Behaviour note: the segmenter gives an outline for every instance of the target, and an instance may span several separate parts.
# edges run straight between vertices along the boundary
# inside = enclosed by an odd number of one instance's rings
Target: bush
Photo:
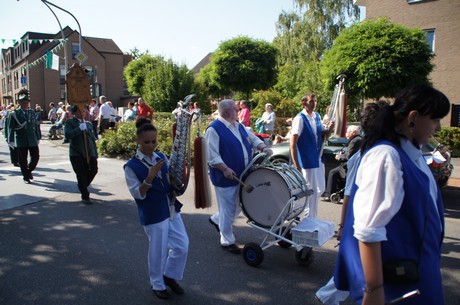
[[[130,159],[135,153],[137,148],[135,123],[128,122],[126,123],[120,123],[116,130],[106,130],[97,144],[99,155],[115,158]],[[169,157],[171,153],[173,144],[172,132],[172,128],[174,121],[171,113],[155,113],[154,120],[153,122],[158,132],[158,142],[157,151],[162,152]],[[192,150],[191,152],[193,157],[193,141],[197,134],[197,124],[193,123],[191,127],[191,133],[192,142],[191,144]],[[207,125],[207,116],[202,116],[201,121],[202,122],[201,127],[202,135]]]
[[[438,141],[447,146],[452,152],[452,156],[456,157],[460,157],[460,128],[458,127],[443,127],[440,131],[436,133],[436,137]]]

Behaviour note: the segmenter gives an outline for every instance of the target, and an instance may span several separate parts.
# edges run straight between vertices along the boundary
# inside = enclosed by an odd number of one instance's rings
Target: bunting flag
[[[20,42],[32,44],[41,44],[49,42],[56,42],[61,43],[67,39],[64,39],[19,39],[14,39],[4,38],[0,38],[0,42],[3,44],[12,45],[10,44],[14,45],[18,42]]]
[[[46,57],[46,68],[55,70],[59,70],[59,56],[50,52],[47,52]]]

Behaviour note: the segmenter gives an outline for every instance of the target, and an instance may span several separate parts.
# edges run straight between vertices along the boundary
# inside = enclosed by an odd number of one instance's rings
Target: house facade
[[[76,57],[80,52],[80,41],[82,51],[87,57],[81,64],[86,71],[93,88],[92,93],[94,99],[103,94],[113,103],[114,107],[124,106],[125,100],[130,98],[127,91],[123,76],[123,70],[126,64],[131,60],[130,56],[124,54],[112,39],[88,37],[80,37],[78,32],[67,27],[63,29],[64,39],[61,32],[54,34],[27,32],[11,47],[1,50],[0,72],[1,84],[1,105],[16,103],[18,91],[24,88],[29,89],[31,101],[31,108],[38,104],[47,112],[50,101],[56,104],[60,101],[72,103],[66,100],[66,89],[65,85],[66,73],[72,65],[80,63]],[[57,69],[47,68],[46,55],[50,52],[55,54],[60,58]],[[65,64],[67,60],[67,70]]]
[[[366,7],[366,19],[374,19],[385,16],[395,23],[403,24],[409,27],[423,29],[427,34],[427,40],[430,45],[435,56],[433,62],[435,66],[430,76],[433,86],[446,94],[452,104],[451,113],[443,119],[442,126],[455,126],[460,127],[460,87],[458,83],[460,76],[460,0],[355,0],[355,5]]]

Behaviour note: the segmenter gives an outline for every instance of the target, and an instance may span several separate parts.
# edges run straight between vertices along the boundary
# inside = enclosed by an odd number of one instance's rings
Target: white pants
[[[342,302],[346,300],[349,295],[349,291],[338,290],[335,286],[334,281],[334,277],[331,277],[331,278],[326,285],[320,288],[316,293],[316,295],[321,302],[326,305],[339,305],[339,302]]]
[[[322,194],[325,190],[325,168],[324,164],[320,159],[318,168],[302,169],[302,173],[304,177],[309,184],[311,189],[313,190],[313,194],[307,198],[307,202],[306,207],[304,213],[305,217],[311,217],[316,218],[318,211],[318,205],[319,199]]]
[[[236,217],[240,214],[241,210],[238,200],[238,196],[239,186],[223,187],[219,187],[215,186],[215,190],[218,206],[218,212],[211,216],[211,220],[215,223],[219,225],[220,233],[220,242],[222,246],[227,246],[235,243],[235,237],[233,233],[233,224]]]
[[[174,220],[167,219],[159,223],[143,226],[145,232],[149,240],[148,259],[148,264],[150,283],[153,290],[162,290],[166,289],[163,278],[163,275],[176,280],[182,280],[188,253],[189,239],[183,222],[180,213],[175,213]]]

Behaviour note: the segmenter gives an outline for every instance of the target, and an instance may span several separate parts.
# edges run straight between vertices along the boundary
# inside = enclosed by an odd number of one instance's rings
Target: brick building
[[[0,74],[1,82],[1,104],[15,103],[19,90],[25,88],[29,90],[31,99],[31,106],[39,105],[47,112],[49,102],[65,101],[65,63],[64,48],[67,49],[68,68],[79,61],[74,57],[79,53],[80,36],[78,32],[68,27],[63,29],[65,41],[63,41],[61,32],[54,34],[27,32],[11,47],[1,50]],[[123,69],[130,60],[132,56],[124,54],[112,39],[88,37],[81,37],[82,52],[87,55],[87,59],[82,63],[82,67],[86,69],[90,83],[94,85],[94,96],[104,95],[113,103],[114,107],[124,106],[126,103],[125,99],[130,99],[123,76]],[[59,70],[46,68],[46,55],[49,51],[59,56]]]
[[[442,122],[443,126],[460,126],[460,87],[458,83],[460,76],[460,0],[354,0],[355,5],[366,7],[366,19],[373,19],[384,16],[389,18],[393,22],[401,24],[414,28],[419,28],[427,32],[427,39],[435,55],[433,62],[435,66],[434,70],[430,75],[434,87],[445,93],[453,105],[451,109],[451,115],[446,116]]]

